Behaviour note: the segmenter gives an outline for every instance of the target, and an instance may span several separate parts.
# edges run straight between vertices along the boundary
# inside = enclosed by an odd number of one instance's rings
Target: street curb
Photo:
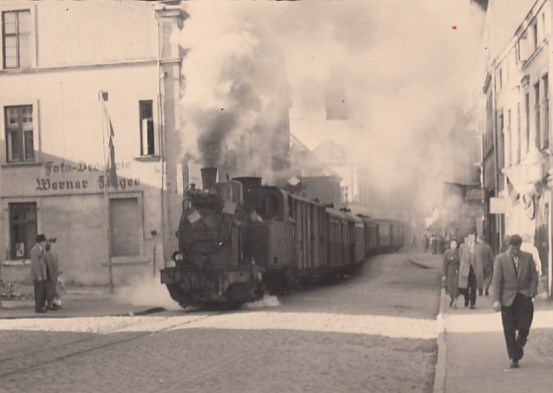
[[[447,350],[445,338],[446,332],[444,320],[446,297],[445,289],[441,288],[439,312],[437,316],[437,328],[438,338],[437,336],[438,353],[435,371],[433,393],[444,393],[445,391]]]
[[[408,262],[416,266],[426,269],[432,269],[432,267],[426,265],[413,260],[414,259],[408,258]]]
[[[151,308],[135,312],[130,311],[127,313],[113,314],[109,316],[142,316],[152,314],[154,313],[166,311],[166,309],[162,307],[155,307]]]
[[[73,315],[57,315],[53,314],[47,318],[63,319],[76,318],[101,317],[114,317],[137,316],[143,316],[160,312],[166,311],[166,309],[162,307],[153,307],[147,309],[136,311],[121,312],[115,313],[108,313],[104,315],[81,315],[77,316]],[[0,321],[4,320],[25,319],[36,319],[45,318],[45,315],[30,315],[26,316],[1,316]]]

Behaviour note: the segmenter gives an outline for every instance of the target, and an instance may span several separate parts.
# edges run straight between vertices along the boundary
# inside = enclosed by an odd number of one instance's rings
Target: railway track
[[[0,385],[3,378],[19,374],[23,374],[29,371],[41,368],[56,362],[65,361],[70,358],[98,350],[102,350],[136,340],[158,332],[166,331],[210,318],[223,313],[221,312],[214,312],[207,315],[201,315],[196,318],[175,322],[175,318],[165,317],[160,320],[156,320],[152,317],[133,321],[131,316],[128,324],[89,335],[85,337],[45,346],[39,349],[30,351],[0,359]],[[140,329],[140,325],[144,325],[150,329]]]

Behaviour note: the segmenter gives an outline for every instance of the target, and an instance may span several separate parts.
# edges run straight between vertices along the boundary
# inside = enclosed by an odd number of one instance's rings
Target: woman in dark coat
[[[59,268],[58,259],[57,255],[53,249],[53,245],[57,239],[50,239],[45,246],[44,258],[46,262],[47,270],[46,293],[47,305],[47,309],[54,311],[60,308],[56,303],[57,296],[57,287],[59,272]]]
[[[459,259],[459,251],[457,247],[457,243],[455,240],[450,242],[450,248],[443,254],[442,278],[445,283],[446,292],[450,297],[450,307],[456,308],[456,304],[458,295],[458,277],[460,260]]]

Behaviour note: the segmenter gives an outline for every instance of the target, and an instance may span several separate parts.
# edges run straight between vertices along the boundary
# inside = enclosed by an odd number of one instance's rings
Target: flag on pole
[[[100,99],[102,103],[102,107],[105,121],[108,127],[108,148],[109,150],[107,159],[108,159],[106,175],[109,175],[109,184],[116,188],[118,187],[118,178],[116,168],[115,157],[114,136],[114,129],[108,112],[105,104],[107,93],[100,92]]]
[[[107,119],[109,123],[109,165],[109,180],[110,184],[116,188],[118,187],[118,179],[117,175],[115,159],[114,136],[114,131],[113,127],[109,114]]]

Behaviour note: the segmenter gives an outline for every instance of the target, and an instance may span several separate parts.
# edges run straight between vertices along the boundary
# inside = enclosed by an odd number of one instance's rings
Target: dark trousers
[[[39,281],[35,280],[33,281],[34,287],[35,307],[35,311],[39,311],[45,307],[46,305],[46,282],[45,280]]]
[[[471,306],[475,306],[476,300],[476,289],[477,291],[476,284],[476,276],[475,274],[472,266],[470,266],[470,268],[468,278],[468,286],[461,291],[464,297],[465,302],[465,306],[469,305],[469,301]]]
[[[501,308],[502,321],[505,339],[509,358],[517,360],[523,358],[523,348],[526,343],[530,328],[532,323],[534,310],[532,299],[519,293],[516,296],[511,306]],[[518,337],[516,332],[518,329]]]

